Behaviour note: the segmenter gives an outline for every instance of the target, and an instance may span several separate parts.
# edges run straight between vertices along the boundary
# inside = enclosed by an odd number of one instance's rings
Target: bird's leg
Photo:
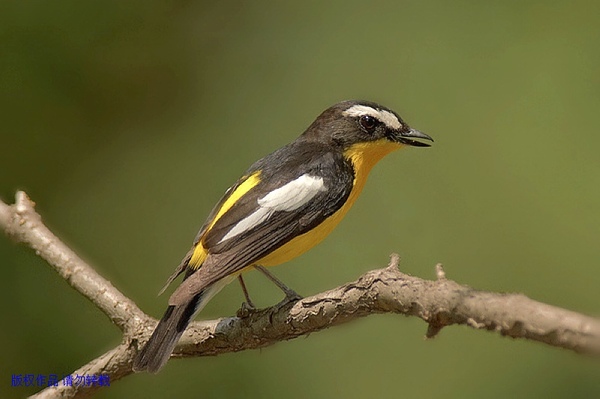
[[[241,274],[238,276],[238,280],[240,284],[245,297],[247,306],[254,309],[255,307],[249,295],[247,288],[243,279],[242,275]]]
[[[256,308],[251,299],[244,281],[241,274],[237,277],[240,284],[245,297],[245,302],[243,302],[240,309],[237,311],[238,317],[246,317],[252,312],[256,310]]]
[[[271,273],[264,267],[259,265],[254,265],[255,268],[261,272],[274,283],[284,292],[286,296],[286,300],[291,302],[296,301],[302,299],[302,296],[301,296],[293,290],[288,287],[280,280]]]

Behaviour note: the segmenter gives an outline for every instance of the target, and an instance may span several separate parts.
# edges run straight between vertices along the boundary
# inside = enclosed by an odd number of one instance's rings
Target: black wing
[[[235,183],[234,185],[227,189],[223,196],[215,206],[214,206],[209,215],[197,234],[192,247],[181,261],[175,270],[170,276],[163,287],[159,292],[160,296],[176,278],[187,269],[186,277],[198,268],[188,268],[188,267],[196,246],[200,241],[206,232],[211,223],[230,196],[250,175],[246,174]]]
[[[261,181],[216,221],[201,237],[200,242],[209,254],[203,265],[189,276],[174,293],[169,302],[173,304],[183,303],[209,285],[228,275],[235,273],[271,253],[292,239],[314,228],[342,207],[346,201],[353,187],[354,173],[351,165],[343,156],[315,143],[300,143],[296,142],[281,149],[253,165],[249,172],[261,171]],[[259,200],[269,193],[304,175],[322,179],[324,189],[313,195],[310,200],[293,210],[274,211],[264,220],[239,234],[227,238],[227,233],[242,221],[259,210]]]

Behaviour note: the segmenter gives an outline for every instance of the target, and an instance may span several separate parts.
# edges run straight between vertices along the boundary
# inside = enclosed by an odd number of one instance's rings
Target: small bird
[[[327,108],[297,139],[254,163],[240,179],[228,190],[214,208],[197,235],[191,248],[168,281],[163,291],[176,277],[185,272],[183,281],[170,297],[167,309],[150,338],[134,360],[133,370],[156,373],[165,365],[188,324],[216,293],[236,278],[240,281],[248,305],[252,306],[241,274],[254,268],[262,272],[280,287],[290,300],[300,298],[295,292],[287,287],[265,268],[286,262],[300,255],[322,241],[342,219],[359,195],[373,166],[385,155],[404,146],[429,147],[421,139],[433,141],[427,134],[411,128],[392,110],[372,102],[364,101],[344,101]]]

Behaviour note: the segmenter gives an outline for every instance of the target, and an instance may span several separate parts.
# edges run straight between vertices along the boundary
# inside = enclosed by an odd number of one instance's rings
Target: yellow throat
[[[355,173],[354,184],[351,193],[343,206],[319,225],[307,232],[301,235],[296,237],[275,251],[255,263],[265,266],[274,266],[288,261],[300,255],[313,247],[322,241],[337,225],[341,221],[358,197],[366,182],[369,173],[373,166],[387,154],[402,147],[402,144],[394,143],[383,139],[378,141],[364,143],[354,144],[344,152],[344,156],[351,161]]]

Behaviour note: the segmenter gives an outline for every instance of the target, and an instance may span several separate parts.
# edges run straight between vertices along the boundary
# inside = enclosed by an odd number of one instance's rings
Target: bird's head
[[[303,135],[310,140],[315,140],[335,146],[345,152],[357,147],[384,147],[390,150],[399,148],[404,145],[420,147],[427,147],[431,145],[420,140],[434,141],[430,136],[417,130],[411,128],[394,111],[373,102],[352,100],[341,102],[332,106],[319,115]]]

